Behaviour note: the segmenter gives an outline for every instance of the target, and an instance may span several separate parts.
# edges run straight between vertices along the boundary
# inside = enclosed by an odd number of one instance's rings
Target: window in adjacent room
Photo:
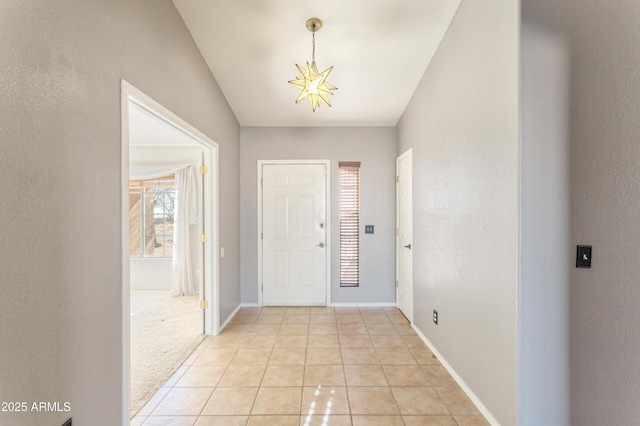
[[[359,225],[360,203],[359,190],[360,177],[359,173],[360,167],[360,162],[339,162],[340,180],[339,186],[340,202],[340,287],[359,287]]]
[[[174,213],[176,193],[175,173],[161,178],[142,180],[131,180],[129,186],[130,224],[130,256],[146,258],[169,258],[173,256],[174,236]]]

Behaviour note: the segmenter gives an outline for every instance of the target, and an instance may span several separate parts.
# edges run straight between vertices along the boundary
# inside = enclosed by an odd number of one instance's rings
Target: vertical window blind
[[[360,190],[359,186],[360,180],[359,172],[360,166],[360,162],[339,162],[340,180],[339,184],[340,204],[340,287],[355,287],[359,286],[359,221],[360,207],[359,198]]]

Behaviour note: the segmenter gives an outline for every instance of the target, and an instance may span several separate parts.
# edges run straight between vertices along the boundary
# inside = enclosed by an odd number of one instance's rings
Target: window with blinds
[[[340,180],[339,185],[340,207],[340,287],[355,287],[359,286],[359,237],[360,191],[359,187],[360,179],[359,172],[360,166],[360,162],[339,162]]]

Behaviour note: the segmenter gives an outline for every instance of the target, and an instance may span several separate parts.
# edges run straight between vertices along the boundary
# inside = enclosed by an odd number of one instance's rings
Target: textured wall
[[[634,0],[617,1],[615,7],[606,2],[571,2],[572,82],[571,104],[573,244],[593,244],[594,261],[592,270],[574,270],[571,276],[571,329],[572,423],[576,425],[636,424],[640,418],[640,294],[640,273],[637,267],[640,227],[638,223],[640,207],[640,129],[638,122],[640,115],[640,4]]]
[[[570,64],[568,75],[570,81],[569,92],[564,94],[569,110],[566,126],[570,140],[571,200],[570,327],[570,378],[571,424],[578,426],[613,425],[636,425],[640,416],[640,359],[637,355],[640,351],[640,274],[636,266],[640,236],[638,213],[640,209],[640,128],[637,123],[640,112],[640,4],[633,0],[621,0],[616,2],[568,0],[526,0],[524,4],[531,12],[529,16],[544,24],[538,26],[539,31],[546,30],[545,38],[556,37],[556,50],[567,49]],[[591,269],[574,269],[574,258],[576,244],[593,244],[593,263]]]
[[[497,1],[463,0],[439,48],[398,125],[398,154],[413,146],[414,170],[414,322],[500,423],[506,425],[516,424],[516,346],[517,328],[519,153],[518,124],[518,46],[519,12],[517,1]],[[432,324],[431,315],[433,309],[439,310],[439,325]]]
[[[568,128],[570,55],[567,41],[560,32],[550,31],[549,23],[524,3],[522,12],[521,41],[521,153],[520,262],[518,353],[518,425],[569,425],[569,278],[573,252],[570,242],[569,132]]]
[[[395,129],[390,127],[370,128],[249,128],[242,129],[242,294],[242,302],[247,303],[258,303],[257,194],[257,161],[275,159],[331,159],[331,203],[333,227],[332,260],[332,303],[395,303]],[[338,199],[338,161],[361,161],[361,283],[359,288],[339,288]],[[375,224],[375,234],[364,235],[363,230],[365,224]]]
[[[221,243],[227,247],[227,255],[221,264],[223,310],[239,302],[239,126],[170,0],[157,1],[98,0],[36,1],[7,0],[0,2],[0,167],[4,179],[0,180],[0,216],[3,222],[0,244],[0,281],[3,293],[0,302],[0,401],[28,401],[71,402],[71,413],[50,412],[19,414],[0,413],[0,423],[13,425],[60,424],[73,414],[74,424],[114,426],[121,423],[123,409],[122,394],[121,187],[120,82],[123,78],[220,143],[222,173],[227,177],[221,188]]]
[[[570,105],[572,244],[593,244],[593,269],[571,269],[571,421],[573,425],[637,424],[640,417],[640,308],[640,273],[636,265],[640,235],[638,220],[640,209],[640,82],[640,3],[633,0],[620,0],[615,2],[566,0],[557,4],[548,0],[545,12],[560,19],[559,26],[568,36],[571,48],[571,82]]]

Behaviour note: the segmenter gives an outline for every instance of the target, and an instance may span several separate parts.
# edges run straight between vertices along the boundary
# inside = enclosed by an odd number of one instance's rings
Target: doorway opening
[[[123,424],[128,424],[130,416],[141,407],[138,399],[134,402],[132,384],[132,359],[145,367],[152,376],[158,368],[146,368],[158,357],[152,351],[159,351],[174,356],[170,363],[177,369],[191,352],[180,350],[181,345],[194,344],[188,339],[179,345],[169,337],[169,347],[164,349],[155,345],[156,338],[148,339],[152,332],[183,334],[174,328],[187,323],[199,343],[204,334],[216,334],[219,330],[219,267],[217,257],[213,256],[218,246],[218,144],[124,80],[121,85],[122,139],[122,273],[123,317]],[[169,371],[143,385],[151,388],[145,390],[149,397],[156,393],[153,387],[162,385],[174,371]],[[140,230],[133,229],[136,219],[132,213],[136,208],[140,211]],[[174,276],[190,275],[185,286],[182,279],[165,279]],[[135,179],[136,188],[131,191],[130,177]],[[138,362],[149,350],[148,361]],[[176,289],[173,284],[177,281],[183,284]],[[186,250],[191,256],[179,255]],[[182,295],[172,299],[171,293]],[[170,168],[167,173],[160,168]],[[131,257],[132,250],[138,254]],[[139,328],[147,326],[142,333]]]

